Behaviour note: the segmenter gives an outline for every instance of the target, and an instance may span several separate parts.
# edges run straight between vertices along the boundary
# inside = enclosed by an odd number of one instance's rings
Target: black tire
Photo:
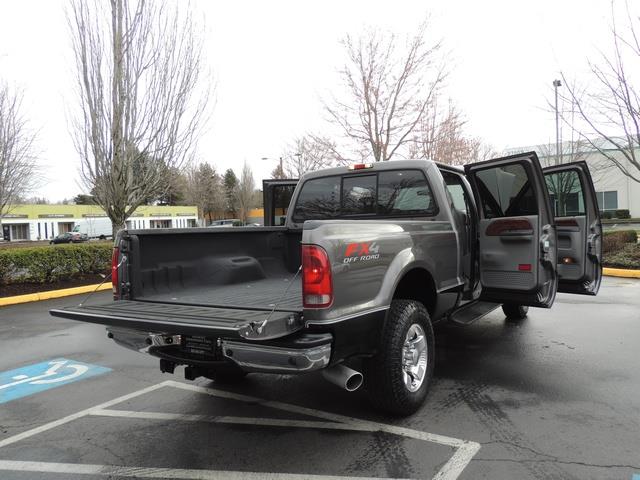
[[[508,303],[502,305],[503,314],[504,313],[508,320],[521,320],[526,318],[528,311],[529,307],[527,306],[520,305]]]
[[[99,240],[106,240],[106,239],[105,235],[100,235],[99,238]]]
[[[393,300],[382,333],[378,353],[365,363],[365,383],[369,399],[375,408],[390,414],[400,416],[407,416],[417,411],[423,404],[432,381],[435,357],[435,340],[429,314],[422,303],[411,300]],[[423,329],[427,348],[427,364],[422,383],[415,392],[410,391],[403,378],[403,351],[404,343],[410,328],[416,323]]]

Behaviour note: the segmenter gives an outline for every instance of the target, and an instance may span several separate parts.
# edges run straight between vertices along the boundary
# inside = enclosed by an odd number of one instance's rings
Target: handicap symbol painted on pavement
[[[110,372],[111,369],[104,367],[61,358],[0,373],[0,404],[73,382]]]

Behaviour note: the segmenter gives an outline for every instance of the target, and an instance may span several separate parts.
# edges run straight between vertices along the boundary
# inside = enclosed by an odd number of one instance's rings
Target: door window
[[[574,216],[581,216],[585,215],[585,207],[583,191],[578,171],[574,170],[567,170],[558,172],[545,174],[545,179],[555,217]]]
[[[507,165],[480,170],[476,172],[479,196],[485,218],[493,218],[537,215],[538,211],[536,199],[525,169],[521,163]]]
[[[469,214],[468,200],[466,191],[463,187],[461,177],[451,172],[443,171],[441,172],[446,183],[445,184],[446,188],[455,209],[464,213]]]

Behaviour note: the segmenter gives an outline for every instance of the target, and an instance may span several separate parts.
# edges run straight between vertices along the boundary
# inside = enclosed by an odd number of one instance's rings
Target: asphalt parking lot
[[[156,359],[123,349],[107,339],[103,327],[48,317],[48,309],[80,301],[76,297],[0,308],[0,479],[173,478],[201,479],[218,478],[337,478],[341,477],[475,479],[632,479],[640,468],[640,280],[606,278],[598,297],[559,295],[552,310],[533,309],[522,323],[509,323],[498,310],[468,328],[442,328],[437,333],[436,379],[425,406],[416,415],[402,420],[386,418],[370,410],[362,392],[347,393],[322,380],[319,375],[300,377],[250,375],[242,384],[222,387],[204,379],[188,383],[180,375],[160,374]],[[105,301],[110,293],[95,294],[92,301]]]

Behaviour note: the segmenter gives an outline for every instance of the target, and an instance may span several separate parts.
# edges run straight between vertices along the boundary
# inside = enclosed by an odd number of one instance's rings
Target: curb
[[[629,278],[636,278],[640,279],[640,270],[623,269],[603,267],[603,275],[616,277]]]
[[[0,307],[12,305],[32,302],[52,299],[86,293],[90,293],[94,291],[100,291],[113,289],[111,283],[106,283],[102,284],[96,284],[42,292],[15,296],[10,297],[0,298]]]

